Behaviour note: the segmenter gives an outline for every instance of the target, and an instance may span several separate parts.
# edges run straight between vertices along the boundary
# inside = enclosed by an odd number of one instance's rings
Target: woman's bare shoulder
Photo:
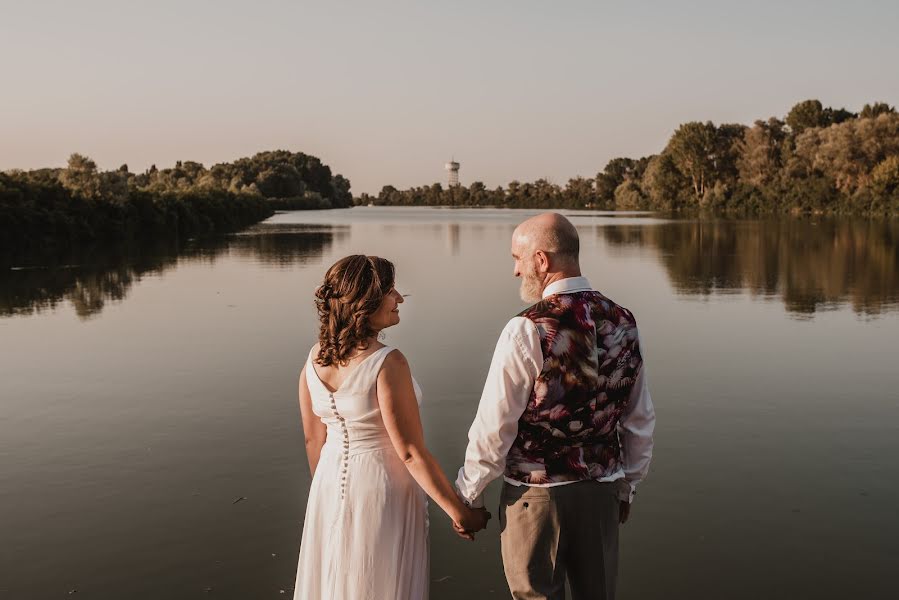
[[[385,364],[391,363],[392,364],[404,364],[408,365],[408,361],[406,357],[400,349],[392,347],[385,357]]]
[[[320,350],[320,343],[316,342],[309,351],[307,355],[307,362],[311,361],[314,362],[317,358],[319,354]]]
[[[387,354],[382,365],[381,371],[391,375],[400,375],[404,373],[408,373],[410,369],[408,361],[404,354],[398,348],[392,348]]]

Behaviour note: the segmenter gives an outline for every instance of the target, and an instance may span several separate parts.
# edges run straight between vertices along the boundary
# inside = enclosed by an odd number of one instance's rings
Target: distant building
[[[459,180],[459,174],[460,164],[454,160],[450,160],[452,161],[445,163],[445,168],[448,172],[448,187],[456,187],[460,185]]]

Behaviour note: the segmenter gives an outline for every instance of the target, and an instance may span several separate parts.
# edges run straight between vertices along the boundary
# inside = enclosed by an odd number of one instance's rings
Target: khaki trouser
[[[583,481],[549,488],[512,485],[504,482],[500,504],[501,545],[505,573],[513,598],[517,600],[565,600],[565,580],[567,576],[574,600],[614,600],[616,581],[618,552],[619,502],[616,494],[617,484]]]

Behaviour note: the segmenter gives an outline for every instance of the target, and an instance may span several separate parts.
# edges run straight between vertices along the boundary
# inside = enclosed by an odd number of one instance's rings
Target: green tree
[[[300,197],[304,194],[306,187],[298,170],[294,165],[286,162],[278,162],[258,173],[255,178],[255,182],[262,195],[269,198],[293,198]]]
[[[681,125],[675,132],[669,142],[665,152],[670,155],[675,165],[682,175],[689,181],[692,188],[695,201],[701,205],[709,187],[714,183],[715,165],[715,158],[718,146],[715,127],[710,121],[705,123],[697,122],[691,122]]]
[[[670,154],[664,152],[651,159],[644,174],[642,189],[652,208],[663,210],[674,210],[682,208],[687,204],[688,199],[684,198],[684,191],[689,188],[689,184],[677,167]]]
[[[382,190],[378,202],[411,205],[492,205],[516,208],[578,208],[588,206],[611,208],[677,210],[696,209],[734,211],[848,211],[878,214],[897,210],[885,198],[892,193],[887,158],[899,154],[899,116],[886,104],[866,105],[861,112],[862,118],[843,108],[824,107],[819,100],[809,100],[795,104],[784,121],[774,118],[760,120],[748,128],[740,124],[684,123],[675,131],[661,155],[639,158],[618,157],[610,160],[594,179],[571,178],[563,188],[544,179],[524,183],[514,181],[491,192],[480,182],[455,190],[444,190],[438,185],[400,191],[393,188]]]
[[[734,184],[738,176],[737,162],[740,154],[738,145],[743,139],[746,128],[743,124],[721,124],[715,131],[715,151],[713,159],[715,178],[716,182],[728,186]]]
[[[644,210],[647,206],[646,198],[640,187],[635,181],[628,179],[617,188],[615,192],[615,210]]]
[[[613,206],[615,201],[615,190],[624,182],[626,178],[633,176],[636,168],[636,161],[631,158],[612,158],[606,165],[603,171],[597,174],[595,180],[596,196],[598,201],[602,204],[609,207]]]
[[[874,118],[882,114],[896,113],[896,109],[888,104],[881,102],[876,102],[873,104],[868,104],[866,103],[859,114],[859,118]]]
[[[792,177],[804,175],[811,176],[820,174],[832,179],[840,192],[850,195],[868,183],[873,169],[882,161],[890,156],[899,155],[899,113],[885,113],[875,118],[855,119],[831,127],[807,130],[796,139],[795,159],[802,169],[793,169]]]
[[[797,135],[810,128],[815,128],[827,126],[830,122],[822,104],[819,100],[811,99],[795,104],[786,117],[785,121],[793,133]]]
[[[469,195],[470,203],[475,206],[482,206],[491,204],[490,199],[490,194],[483,182],[475,181],[469,187]]]
[[[675,165],[684,177],[688,179],[693,190],[693,197],[698,205],[704,205],[708,191],[717,184],[719,191],[736,182],[737,176],[738,143],[742,138],[745,127],[737,124],[723,124],[718,128],[710,121],[705,123],[691,122],[680,126],[673,135],[665,151],[672,159]]]
[[[570,208],[582,208],[594,205],[596,199],[594,191],[594,183],[592,179],[588,179],[578,176],[569,180],[563,192],[563,206]]]
[[[108,202],[121,205],[128,203],[129,199],[129,178],[127,173],[118,170],[99,174],[100,197]]]
[[[827,122],[829,124],[839,124],[852,119],[857,118],[858,115],[849,111],[844,108],[835,109],[831,108],[827,108],[825,111]]]
[[[766,122],[759,120],[750,128],[746,129],[742,138],[736,142],[737,158],[736,163],[740,180],[753,186],[762,187],[771,183],[776,177],[782,166],[784,143],[787,137],[783,122],[773,117]]]
[[[66,169],[61,172],[59,178],[64,187],[86,198],[96,199],[100,196],[101,185],[96,163],[89,158],[78,153],[73,153],[69,157]]]
[[[352,205],[352,200],[351,185],[349,180],[340,174],[335,174],[332,179],[332,185],[334,189],[334,206],[338,208],[344,207],[348,207]]]
[[[393,185],[384,185],[378,196],[376,204],[383,205],[390,205],[399,204],[398,200],[400,200],[400,192]]]
[[[871,187],[873,192],[880,196],[896,200],[899,196],[899,155],[893,155],[886,158],[882,161],[872,170],[871,177]]]
[[[800,134],[807,129],[824,127],[845,122],[858,116],[844,108],[835,109],[831,107],[825,108],[819,100],[813,99],[801,102],[795,105],[787,115],[786,122],[794,135]]]

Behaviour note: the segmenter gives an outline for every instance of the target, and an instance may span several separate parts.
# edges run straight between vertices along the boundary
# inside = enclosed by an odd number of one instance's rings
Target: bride
[[[399,306],[404,300],[395,287],[395,270],[390,260],[356,254],[339,260],[327,272],[315,295],[321,326],[319,341],[312,349],[299,378],[299,397],[308,462],[313,476],[308,499],[294,596],[294,600],[420,600],[428,598],[429,566],[427,495],[452,519],[455,531],[470,540],[473,532],[483,529],[491,515],[482,509],[471,509],[462,503],[424,442],[419,410],[421,392],[401,351],[378,342],[379,331],[399,323]]]

